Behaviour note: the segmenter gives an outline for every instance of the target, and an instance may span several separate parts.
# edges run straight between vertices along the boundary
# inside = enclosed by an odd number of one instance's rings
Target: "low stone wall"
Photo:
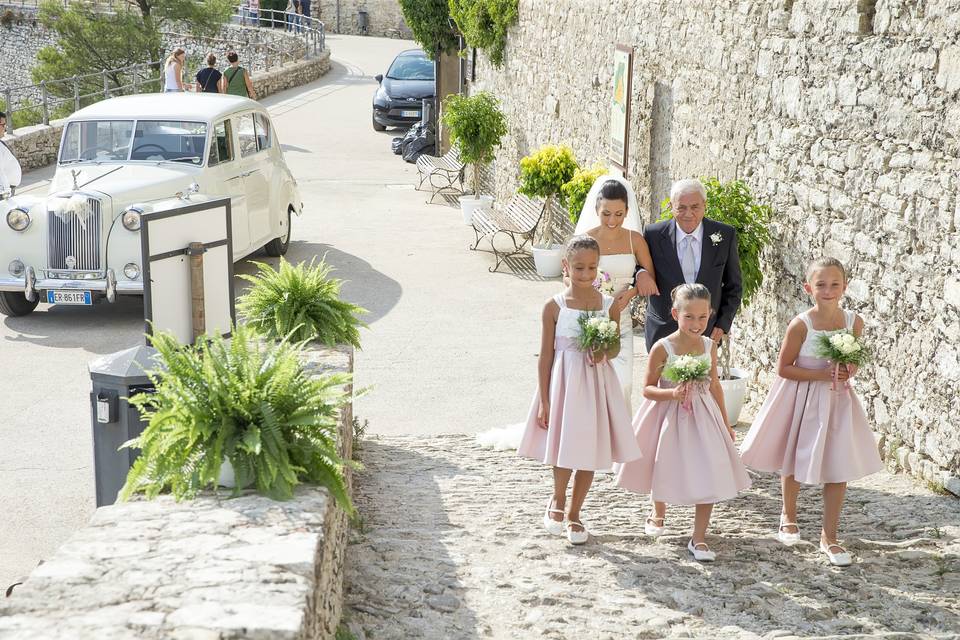
[[[0,636],[7,640],[44,638],[231,639],[310,640],[332,638],[339,623],[342,605],[343,566],[348,520],[324,489],[304,487],[288,502],[279,502],[247,492],[239,498],[206,494],[196,500],[177,503],[168,497],[98,508],[89,526],[79,531],[0,605]],[[319,348],[308,353],[307,367],[314,373],[353,372],[353,350]],[[342,455],[352,454],[352,403],[342,409],[339,422]]]
[[[404,19],[398,0],[314,0],[311,6],[311,14],[323,21],[327,32],[333,33],[359,35],[359,11],[366,11],[368,24],[366,35],[376,36],[409,38],[412,34]]]
[[[17,129],[14,135],[8,135],[3,139],[19,160],[24,171],[30,170],[46,166],[56,161],[64,120],[57,120],[48,125],[39,125]],[[307,84],[322,77],[330,69],[330,52],[328,48],[315,57],[293,63],[288,63],[282,67],[258,74],[253,74],[254,86],[260,98],[291,88]]]

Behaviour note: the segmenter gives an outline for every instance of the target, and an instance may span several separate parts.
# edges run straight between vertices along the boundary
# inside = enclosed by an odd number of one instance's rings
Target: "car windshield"
[[[386,75],[389,79],[404,80],[434,81],[434,63],[422,55],[404,55],[396,58],[390,67]]]
[[[201,165],[205,156],[207,125],[197,122],[143,120],[135,123],[131,121],[94,121],[72,122],[68,124],[60,157],[60,164],[88,161],[100,162],[137,160],[144,161],[171,161]]]

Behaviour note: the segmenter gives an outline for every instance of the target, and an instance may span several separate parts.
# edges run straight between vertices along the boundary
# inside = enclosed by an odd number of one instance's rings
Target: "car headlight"
[[[123,271],[124,275],[130,280],[135,280],[139,278],[140,274],[140,268],[138,264],[134,263],[128,263],[124,266]]]
[[[129,207],[123,211],[121,219],[123,227],[130,231],[138,231],[141,227],[141,217],[143,210],[137,207]]]
[[[16,207],[8,211],[6,218],[8,226],[13,230],[20,232],[24,231],[30,226],[31,220],[29,213],[26,209],[20,207]]]

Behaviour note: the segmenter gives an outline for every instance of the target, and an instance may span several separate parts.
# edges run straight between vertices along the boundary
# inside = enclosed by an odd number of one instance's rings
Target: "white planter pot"
[[[465,224],[469,225],[472,224],[472,218],[474,210],[479,207],[488,208],[492,206],[494,200],[493,196],[485,195],[476,196],[472,195],[460,196],[459,200]]]
[[[234,488],[236,485],[235,471],[229,459],[224,458],[220,468],[220,472],[218,480],[218,485],[227,488]],[[248,486],[253,483],[248,483]]]
[[[720,380],[727,412],[728,426],[734,426],[737,424],[744,404],[748,382],[752,374],[748,371],[731,367],[730,372],[732,379],[724,380]]]
[[[548,247],[537,246],[531,247],[537,273],[542,277],[552,278],[559,277],[562,273],[562,266],[561,262],[563,254],[564,245],[560,244],[555,244]]]

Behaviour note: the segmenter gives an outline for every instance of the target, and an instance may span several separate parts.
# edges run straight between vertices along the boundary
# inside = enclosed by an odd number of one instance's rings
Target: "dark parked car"
[[[435,83],[434,62],[428,59],[420,48],[401,52],[393,61],[385,75],[374,76],[380,85],[377,90],[373,100],[373,109],[372,122],[374,130],[383,131],[387,126],[408,127],[420,120],[422,109],[422,99],[435,97]]]

